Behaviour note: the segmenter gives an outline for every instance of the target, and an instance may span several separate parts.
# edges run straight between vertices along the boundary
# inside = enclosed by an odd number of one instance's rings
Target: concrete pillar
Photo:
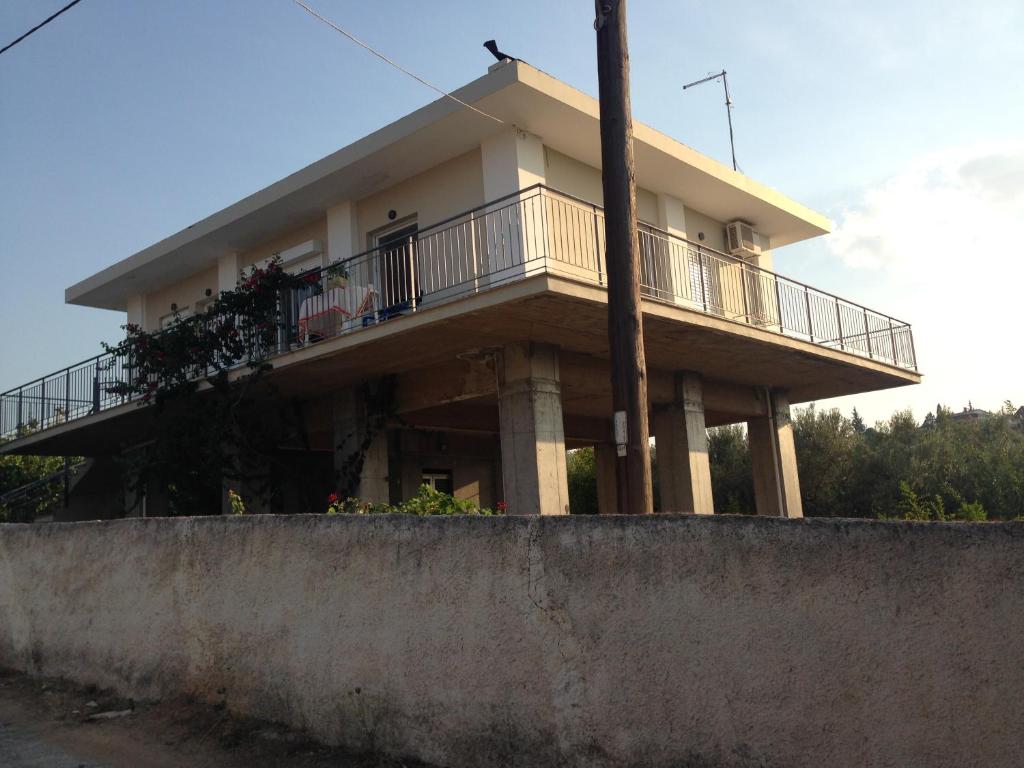
[[[595,447],[595,472],[597,485],[598,514],[617,514],[616,455],[615,445],[610,443],[597,443]]]
[[[142,293],[129,296],[127,303],[127,323],[136,325],[145,330],[147,328],[146,307],[146,296]]]
[[[568,491],[558,352],[556,348],[546,345],[523,342],[508,345],[504,348],[499,365],[499,417],[504,498],[510,514],[564,514],[568,512]]]
[[[481,143],[481,152],[484,198],[488,202],[544,181],[546,174],[543,143],[539,137],[512,126],[487,138]]]
[[[650,240],[642,239],[641,266],[642,278],[646,293],[665,300],[673,300],[676,295],[686,295],[687,267],[688,261],[685,248],[677,241],[665,242],[660,236]],[[657,208],[657,226],[671,235],[682,238],[686,238],[686,222],[685,209],[682,202],[673,196],[659,193],[656,198]]]
[[[238,254],[234,253],[231,253],[220,256],[218,260],[218,291],[221,292],[235,290],[238,286],[241,270],[240,270]]]
[[[673,235],[685,239],[687,235],[686,215],[683,203],[671,195],[660,193],[657,196],[657,203],[658,227]]]
[[[365,401],[356,389],[346,389],[336,394],[334,400],[334,457],[335,469],[339,474],[339,490],[350,494],[366,502],[387,504],[390,499],[387,431],[383,427],[371,435],[371,414],[367,413]],[[353,484],[345,475],[356,472],[358,477]],[[357,465],[360,453],[362,457],[361,467]]]
[[[790,517],[803,517],[798,472],[788,398],[784,392],[776,391],[767,393],[767,415],[748,421],[748,433],[753,473],[756,509],[758,515]]]
[[[705,420],[702,382],[698,373],[680,372],[675,375],[675,389],[674,402],[657,408],[654,413],[654,431],[657,453],[660,494],[660,511],[667,513],[710,514],[714,512]]]
[[[365,249],[358,243],[357,207],[354,201],[349,200],[338,204],[328,209],[326,213],[327,225],[327,250],[328,264],[350,258]]]
[[[491,283],[511,279],[543,266],[542,257],[548,253],[544,226],[545,214],[542,198],[534,192],[524,196],[517,205],[514,198],[506,199],[477,218],[477,236],[481,246],[478,252],[478,275],[482,283]],[[547,180],[543,142],[539,137],[512,126],[487,138],[481,144],[482,173],[485,203],[497,200]]]

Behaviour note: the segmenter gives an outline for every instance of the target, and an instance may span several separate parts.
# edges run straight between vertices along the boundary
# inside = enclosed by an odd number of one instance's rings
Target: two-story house
[[[359,384],[386,375],[396,377],[398,418],[375,439],[361,467],[359,495],[367,500],[396,501],[412,496],[423,481],[491,507],[503,499],[513,513],[561,514],[568,510],[565,449],[596,446],[601,511],[615,510],[615,482],[608,353],[598,101],[520,61],[504,61],[454,94],[498,121],[443,98],[66,289],[67,302],[127,313],[127,320],[155,331],[178,315],[201,311],[218,292],[235,287],[244,270],[278,255],[287,271],[320,271],[343,262],[345,282],[318,276],[282,306],[280,343],[270,353],[277,388],[305,401],[309,445],[293,464],[304,482],[330,489],[342,444],[363,427]],[[758,513],[798,517],[802,515],[790,417],[790,404],[920,382],[910,327],[904,322],[773,272],[772,251],[829,232],[825,217],[643,124],[636,123],[635,154],[650,411],[660,468],[660,509],[672,512],[713,512],[705,427],[743,422],[748,426]],[[0,395],[0,424],[5,452],[86,455],[101,463],[148,440],[146,408],[117,393],[118,369],[103,354]],[[147,510],[158,513],[162,488],[147,488]],[[277,507],[283,511],[299,511],[285,493]],[[111,512],[116,489],[107,479]]]

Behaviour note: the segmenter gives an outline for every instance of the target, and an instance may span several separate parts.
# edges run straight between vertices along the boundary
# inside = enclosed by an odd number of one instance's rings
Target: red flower
[[[335,504],[338,502],[339,498],[337,493],[332,493],[328,496],[327,500],[329,504]]]
[[[508,507],[507,503],[504,501],[499,501],[496,505],[498,511],[503,513],[507,511]]]

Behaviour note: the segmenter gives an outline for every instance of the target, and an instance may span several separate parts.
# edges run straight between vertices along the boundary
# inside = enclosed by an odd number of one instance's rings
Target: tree
[[[60,472],[64,467],[65,458],[60,456],[8,455],[0,456],[0,496]],[[29,499],[31,509],[9,509],[0,504],[0,522],[34,518],[46,512],[60,497],[63,482],[55,481],[40,489],[38,494]],[[24,437],[37,429],[33,425],[18,429],[17,437]],[[73,457],[72,464],[81,460],[77,457]]]
[[[597,497],[597,486],[594,448],[587,447],[568,451],[566,459],[570,510],[572,514],[597,514],[598,510]]]
[[[863,420],[855,407],[852,412],[851,423],[853,429],[857,434],[862,435],[866,432],[866,426]]]
[[[708,429],[708,445],[712,484],[712,491],[716,512],[732,514],[753,514],[755,510],[751,460],[745,429],[742,425],[730,425]]]

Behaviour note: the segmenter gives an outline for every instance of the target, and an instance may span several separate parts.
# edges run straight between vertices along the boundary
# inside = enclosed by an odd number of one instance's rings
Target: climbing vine
[[[356,496],[367,453],[377,437],[384,432],[389,422],[396,420],[402,421],[398,415],[396,394],[397,380],[392,376],[386,376],[376,381],[365,383],[359,388],[359,401],[365,409],[365,421],[361,426],[362,438],[360,442],[343,460],[338,470],[338,488],[343,498]],[[344,436],[337,448],[341,449],[355,435],[351,433]]]

